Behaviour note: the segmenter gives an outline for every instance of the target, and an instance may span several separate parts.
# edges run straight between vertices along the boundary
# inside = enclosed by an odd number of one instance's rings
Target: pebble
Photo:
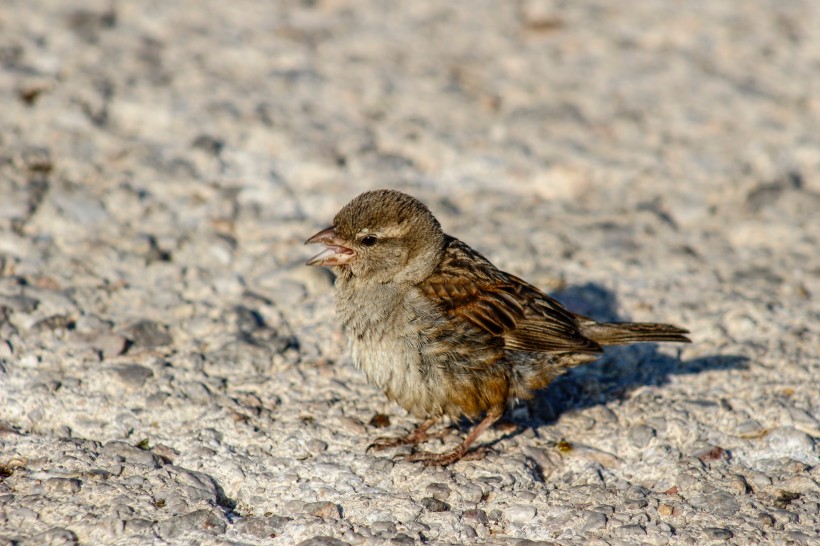
[[[730,530],[723,528],[708,527],[703,530],[705,537],[709,540],[716,540],[725,541],[731,539],[734,535]]]
[[[769,527],[773,526],[775,523],[775,518],[770,514],[764,512],[760,512],[757,516],[757,520],[763,525]]]
[[[814,455],[815,441],[807,434],[792,427],[779,427],[772,430],[766,437],[766,439],[769,449],[783,457],[788,457],[812,466],[818,464],[818,460],[816,455]]]
[[[34,535],[28,539],[19,542],[19,546],[73,546],[78,544],[78,537],[74,532],[68,529],[55,527]]]
[[[105,334],[107,335],[102,335],[92,340],[91,345],[102,353],[103,358],[108,359],[121,355],[126,351],[128,341],[124,336],[116,334]]]
[[[120,441],[115,441],[107,444],[101,450],[102,454],[107,456],[119,462],[126,462],[135,465],[146,466],[152,468],[158,468],[164,465],[163,460],[158,456],[150,452]]]
[[[351,546],[351,544],[347,542],[340,540],[330,536],[319,535],[314,537],[307,539],[298,543],[297,546]]]
[[[129,326],[122,331],[122,335],[132,342],[135,346],[143,348],[150,348],[171,345],[173,342],[173,338],[167,331],[165,326],[150,320],[141,320]]]
[[[423,507],[429,512],[444,512],[450,510],[450,505],[443,501],[432,497],[424,497],[420,502]]]
[[[110,369],[118,380],[120,384],[128,388],[133,389],[142,387],[148,379],[154,375],[153,371],[149,368],[138,364],[124,364],[115,366]]]
[[[627,436],[632,445],[638,448],[645,448],[656,435],[655,429],[646,425],[639,425],[628,428]]]
[[[372,532],[377,535],[391,534],[395,534],[397,531],[396,525],[392,522],[388,521],[375,521],[369,526]]]
[[[733,495],[723,492],[711,493],[713,494],[696,495],[690,498],[690,504],[694,507],[709,513],[720,516],[731,516],[737,513],[740,507]]]
[[[536,510],[533,506],[519,504],[507,507],[504,511],[504,515],[507,520],[513,523],[526,523],[532,520],[536,514]]]
[[[617,536],[624,537],[628,537],[645,536],[646,532],[645,528],[641,525],[637,524],[630,524],[614,528],[614,531]]]
[[[730,477],[728,484],[730,490],[739,495],[745,495],[749,490],[749,486],[744,477],[740,475],[736,474]]]
[[[79,479],[69,478],[50,478],[43,483],[45,490],[53,494],[65,493],[71,495],[79,493],[83,484]]]
[[[221,511],[208,509],[200,509],[183,515],[177,516],[161,521],[157,525],[157,530],[160,537],[169,538],[176,538],[192,532],[201,531],[214,535],[219,535],[225,533],[227,526],[227,521]]]
[[[449,487],[444,483],[438,482],[434,482],[426,485],[426,492],[431,496],[436,499],[444,501],[449,498],[451,491]]]
[[[629,510],[636,510],[644,508],[649,504],[645,499],[631,499],[624,502],[624,507]]]
[[[338,505],[331,502],[312,502],[304,504],[301,510],[305,513],[317,517],[337,519],[341,517],[342,512],[342,508]]]
[[[786,532],[784,535],[798,544],[803,545],[810,545],[815,543],[818,537],[816,533],[810,535],[801,531],[792,530]]]
[[[488,517],[485,511],[480,509],[471,509],[465,510],[462,514],[462,519],[466,522],[472,525],[476,525],[476,524],[487,527],[489,521]]]
[[[314,439],[307,442],[306,445],[307,450],[314,454],[323,452],[327,450],[328,446],[327,442],[322,441],[320,440]]]
[[[605,528],[607,523],[607,517],[603,513],[592,511],[587,511],[586,516],[585,522],[581,530],[583,532],[587,532],[599,529]]]

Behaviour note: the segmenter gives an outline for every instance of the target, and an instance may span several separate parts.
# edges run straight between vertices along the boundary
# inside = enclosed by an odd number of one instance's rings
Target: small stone
[[[641,509],[646,507],[648,503],[645,499],[632,499],[625,501],[624,506],[629,510],[636,510]]]
[[[123,533],[130,534],[135,534],[140,533],[152,527],[155,523],[154,521],[142,518],[132,518],[134,519],[124,520],[124,526]]]
[[[729,480],[729,489],[735,493],[741,495],[745,494],[749,491],[749,487],[744,477],[740,475],[732,475]]]
[[[631,485],[626,492],[626,497],[633,499],[645,498],[649,492],[646,488],[638,485]]]
[[[672,506],[665,504],[660,504],[658,508],[658,513],[662,516],[670,516],[673,514],[674,510]]]
[[[779,484],[779,486],[788,491],[801,494],[807,494],[816,492],[820,492],[820,485],[816,482],[807,476],[795,476]]]
[[[755,490],[759,490],[763,489],[772,484],[772,480],[769,476],[762,472],[752,471],[747,477],[749,482]]]
[[[178,451],[170,447],[163,444],[158,444],[152,448],[151,451],[164,459],[171,461],[180,454]]]
[[[771,511],[777,521],[781,523],[794,523],[798,521],[798,517],[797,514],[791,511],[783,509],[778,509]]]
[[[306,503],[303,508],[304,513],[318,517],[329,519],[337,519],[341,517],[342,510],[340,506],[331,502],[325,502],[316,502]]]
[[[346,417],[340,417],[337,421],[338,425],[342,428],[351,433],[355,435],[363,435],[367,432],[365,427],[360,420],[353,418],[344,416]]]
[[[587,532],[599,529],[605,528],[607,523],[607,517],[603,513],[592,511],[587,512],[586,520],[581,530],[583,532]]]
[[[81,489],[81,480],[70,478],[50,478],[43,483],[45,490],[54,493],[60,493],[77,494]]]
[[[693,455],[703,462],[722,461],[727,461],[731,458],[729,453],[719,446],[708,446],[693,453]]]
[[[20,542],[21,546],[33,546],[37,545],[60,546],[73,546],[78,544],[78,538],[74,532],[63,528],[56,527],[32,536],[28,540]]]
[[[483,495],[483,491],[480,486],[471,483],[467,483],[460,486],[457,491],[461,496],[465,502],[475,503],[476,504],[482,501]]]
[[[297,544],[297,546],[351,546],[350,543],[328,536],[319,535],[305,540]]]
[[[421,500],[421,504],[427,511],[432,512],[444,512],[450,510],[450,505],[445,502],[435,498],[431,497],[426,497]]]
[[[123,364],[111,368],[111,370],[122,384],[127,387],[134,389],[142,387],[148,378],[154,375],[151,369],[138,364]]]
[[[756,420],[750,419],[738,425],[736,432],[737,436],[744,439],[758,439],[763,437],[769,432]]]
[[[200,381],[188,381],[183,383],[179,384],[179,390],[192,403],[200,405],[206,405],[211,403],[213,397],[208,387]]]
[[[306,502],[296,499],[286,502],[284,506],[284,511],[287,513],[295,516],[304,513],[304,509],[306,505]]]
[[[673,533],[673,529],[669,524],[663,523],[661,522],[656,525],[655,528],[659,533],[664,535],[667,536],[671,536]]]
[[[645,448],[656,435],[656,431],[651,427],[644,425],[638,425],[630,428],[627,434],[628,439],[636,448]]]
[[[731,516],[737,513],[740,508],[738,502],[731,494],[724,492],[717,492],[706,495],[699,495],[693,496],[690,500],[691,505],[703,511],[719,516]]]
[[[30,329],[31,333],[40,333],[50,331],[71,329],[74,325],[74,320],[70,317],[66,315],[53,315],[39,320],[32,325]]]
[[[436,499],[441,500],[445,500],[449,497],[451,492],[449,487],[446,484],[438,482],[434,482],[427,485],[426,490],[429,495]]]
[[[512,505],[504,510],[504,514],[507,520],[514,523],[526,523],[532,520],[536,514],[536,509],[532,506],[517,504],[519,505]]]
[[[273,515],[265,517],[250,517],[238,519],[234,524],[234,528],[239,532],[243,534],[248,534],[258,538],[273,538],[280,532],[282,528],[291,518]]]
[[[137,465],[147,466],[151,468],[159,468],[165,464],[163,460],[158,456],[148,451],[143,450],[121,441],[111,441],[102,448],[102,453],[121,462],[125,462]]]
[[[394,523],[389,521],[377,521],[371,524],[370,528],[372,532],[378,535],[387,534],[394,534],[398,531]]]
[[[105,334],[107,335],[102,335],[93,340],[91,344],[93,348],[99,350],[104,358],[108,359],[123,354],[126,350],[128,341],[124,336],[116,334]]]
[[[608,505],[600,505],[593,508],[592,509],[593,511],[602,513],[603,514],[607,515],[611,515],[615,513],[615,509],[614,506]]]
[[[712,540],[720,540],[724,541],[733,538],[733,534],[730,530],[723,528],[708,527],[703,530],[703,532],[707,539]]]
[[[480,509],[472,509],[468,510],[465,510],[462,515],[462,519],[467,522],[474,525],[479,524],[483,526],[487,526],[489,522],[486,512]]]
[[[813,540],[817,538],[816,534],[811,536],[805,533],[798,531],[788,531],[785,535],[795,542],[801,545],[805,545],[814,544]]]
[[[695,486],[698,482],[697,478],[689,474],[683,473],[679,473],[676,480],[677,486],[679,491],[688,492]]]
[[[757,516],[757,520],[763,525],[770,527],[775,524],[775,518],[769,514],[764,512],[760,512]]]
[[[6,307],[10,308],[16,312],[27,314],[30,314],[36,310],[41,302],[37,299],[29,296],[21,295],[16,295],[10,296],[0,295],[0,306]]]
[[[306,445],[307,450],[313,453],[320,453],[326,451],[328,447],[327,443],[320,440],[314,439],[307,442]]]
[[[636,524],[632,524],[619,527],[614,530],[617,536],[624,537],[646,536],[646,531],[642,525]]]
[[[814,451],[815,443],[811,436],[792,427],[778,427],[770,432],[766,438],[769,448],[780,456],[787,457],[803,462],[809,463],[809,459],[816,458],[811,455]]]
[[[224,518],[226,517],[217,510],[201,509],[157,523],[158,532],[161,537],[175,538],[192,532],[201,531],[216,535],[224,534],[227,528],[227,524]]]
[[[142,320],[126,328],[122,333],[127,338],[137,347],[146,348],[165,346],[173,344],[173,338],[167,331],[166,327],[150,320]]]

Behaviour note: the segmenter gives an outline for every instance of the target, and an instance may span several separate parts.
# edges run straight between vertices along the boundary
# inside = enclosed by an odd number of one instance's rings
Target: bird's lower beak
[[[304,244],[311,244],[320,243],[328,247],[305,263],[307,265],[314,266],[332,266],[345,265],[356,255],[354,251],[344,245],[348,243],[338,236],[334,227],[329,227],[319,232],[308,239]]]

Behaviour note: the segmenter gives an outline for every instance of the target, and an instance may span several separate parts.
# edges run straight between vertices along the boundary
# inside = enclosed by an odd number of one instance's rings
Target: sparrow
[[[325,249],[308,261],[306,265],[330,267],[335,275],[336,314],[343,327],[353,361],[371,383],[383,389],[387,397],[423,421],[416,430],[401,438],[381,438],[369,447],[379,449],[405,444],[417,445],[430,437],[426,431],[445,415],[455,420],[464,417],[478,423],[456,449],[445,453],[413,452],[408,459],[442,467],[463,458],[480,435],[500,418],[511,403],[527,399],[570,368],[595,360],[606,345],[623,345],[641,342],[689,342],[686,330],[671,325],[650,323],[602,323],[567,310],[562,304],[520,278],[496,268],[490,261],[462,241],[444,233],[437,219],[423,203],[411,196],[394,190],[374,190],[357,196],[337,213],[331,226],[310,237],[305,244],[323,244]]]

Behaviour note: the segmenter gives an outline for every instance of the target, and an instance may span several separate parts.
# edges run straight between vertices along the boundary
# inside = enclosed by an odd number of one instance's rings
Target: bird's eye
[[[373,235],[368,235],[363,238],[362,237],[361,244],[364,246],[368,246],[366,247],[372,246],[377,242],[377,238]]]

